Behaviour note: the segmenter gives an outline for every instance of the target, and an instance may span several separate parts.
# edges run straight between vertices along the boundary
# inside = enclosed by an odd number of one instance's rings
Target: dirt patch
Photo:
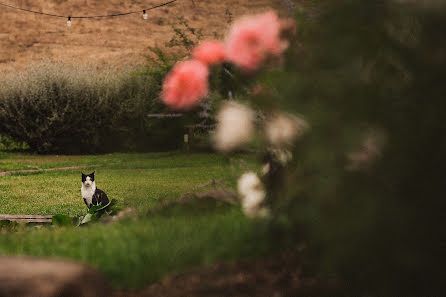
[[[140,297],[149,296],[153,297],[194,296],[205,296],[209,297],[234,296],[242,297],[265,296],[283,297],[288,296],[321,296],[324,292],[335,288],[335,281],[322,281],[315,278],[302,276],[299,253],[296,249],[273,256],[253,261],[246,261],[229,264],[218,264],[209,268],[195,269],[185,273],[166,277],[163,281],[136,292],[120,291],[114,293],[112,297]]]
[[[90,64],[100,67],[120,68],[126,65],[142,64],[146,61],[144,55],[149,53],[148,47],[162,47],[174,34],[171,24],[179,24],[179,17],[184,17],[191,27],[203,30],[205,39],[214,38],[215,35],[223,35],[228,26],[228,22],[244,14],[260,12],[272,8],[286,14],[285,3],[293,0],[226,0],[222,1],[204,0],[179,0],[171,5],[149,11],[149,20],[143,20],[142,14],[103,19],[74,19],[71,28],[67,28],[66,19],[49,17],[17,11],[4,7],[0,7],[0,71],[24,68],[33,62],[46,61],[61,61],[71,64]],[[135,0],[128,1],[114,0],[50,0],[46,1],[32,0],[6,0],[5,3],[23,8],[60,15],[97,15],[110,14],[125,11],[135,11],[163,3],[165,0],[151,0],[147,1]]]
[[[22,173],[30,173],[39,172],[58,171],[63,171],[77,169],[86,168],[97,167],[101,165],[86,165],[84,166],[80,166],[60,167],[56,168],[38,169],[26,169],[22,170],[6,171],[0,172],[0,176],[4,176],[13,174]]]

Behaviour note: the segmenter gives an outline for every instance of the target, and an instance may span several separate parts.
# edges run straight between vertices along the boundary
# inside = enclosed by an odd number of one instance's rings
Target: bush
[[[264,75],[264,83],[278,92],[273,99],[285,109],[303,114],[311,125],[311,130],[292,154],[296,157],[286,178],[275,184],[274,198],[278,201],[274,212],[277,225],[291,225],[294,232],[286,236],[297,238],[305,244],[308,255],[307,261],[313,271],[337,275],[345,286],[345,296],[444,296],[446,291],[443,272],[446,239],[443,225],[445,209],[444,189],[446,114],[445,88],[446,70],[446,10],[429,8],[435,1],[414,2],[408,1],[329,1],[315,22],[305,18],[299,18],[299,44],[292,47],[283,70]]]
[[[183,124],[181,120],[159,123],[147,118],[147,114],[163,112],[165,108],[158,100],[160,77],[154,76],[133,75],[129,70],[119,74],[108,72],[100,73],[92,68],[68,66],[61,64],[44,64],[31,67],[28,72],[7,76],[0,85],[0,134],[8,136],[17,141],[26,142],[32,150],[41,153],[95,153],[122,150],[156,150],[178,148],[182,142]],[[160,136],[160,129],[164,129],[168,126],[166,130]]]

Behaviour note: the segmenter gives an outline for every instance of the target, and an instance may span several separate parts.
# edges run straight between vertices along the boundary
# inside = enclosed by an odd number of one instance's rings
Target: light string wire
[[[135,14],[159,8],[170,4],[177,1],[178,0],[171,0],[171,1],[156,5],[146,9],[141,9],[137,11],[126,12],[113,14],[104,15],[88,16],[79,16],[61,15],[46,13],[32,10],[13,6],[2,2],[0,2],[0,6],[8,7],[9,8],[27,12],[42,15],[53,17],[74,19],[102,18],[113,17],[128,15]]]

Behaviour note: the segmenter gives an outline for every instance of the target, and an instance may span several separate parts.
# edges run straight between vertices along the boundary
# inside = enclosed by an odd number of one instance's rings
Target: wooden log
[[[0,214],[0,220],[8,220],[17,222],[34,223],[52,223],[52,215],[16,215],[4,214]]]

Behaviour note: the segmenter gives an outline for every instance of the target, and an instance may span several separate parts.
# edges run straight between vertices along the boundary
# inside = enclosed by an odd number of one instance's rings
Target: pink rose
[[[176,109],[187,109],[197,104],[199,100],[206,96],[208,93],[208,81],[209,71],[205,64],[196,60],[189,60],[177,64],[167,76],[163,83],[162,99],[164,103]]]
[[[253,16],[247,16],[235,22],[231,28],[225,42],[226,46],[226,56],[227,60],[235,64],[246,71],[252,71],[258,69],[268,55],[280,55],[288,46],[288,42],[281,40],[281,23],[275,12],[267,12]]]
[[[207,41],[197,46],[193,51],[193,57],[198,60],[207,65],[212,65],[220,63],[224,61],[226,56],[225,51],[225,47],[223,43],[218,41]]]

